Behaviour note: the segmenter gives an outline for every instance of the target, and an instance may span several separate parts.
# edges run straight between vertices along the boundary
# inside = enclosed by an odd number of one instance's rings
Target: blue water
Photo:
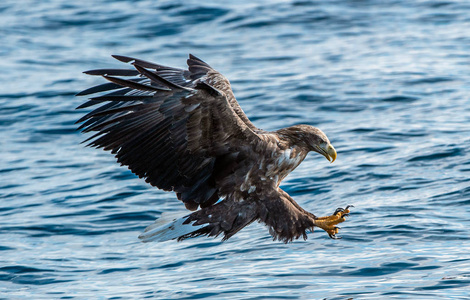
[[[280,1],[206,1],[38,1],[1,1],[0,7],[0,298],[11,299],[335,299],[470,299],[470,3],[463,1]],[[242,108],[258,127],[270,130],[304,122],[324,129],[339,153],[334,165],[317,155],[311,155],[281,185],[304,207],[318,215],[331,214],[336,207],[354,203],[355,209],[341,231],[342,240],[332,240],[319,229],[306,240],[286,245],[272,240],[263,224],[253,224],[223,244],[219,239],[198,238],[182,242],[140,243],[136,236],[164,212],[184,211],[174,194],[154,189],[115,162],[111,154],[79,145],[86,137],[77,132],[74,123],[84,112],[73,109],[86,100],[73,94],[104,80],[82,74],[83,70],[124,66],[109,56],[115,54],[134,56],[183,68],[188,52],[198,56],[226,75],[231,81]]]

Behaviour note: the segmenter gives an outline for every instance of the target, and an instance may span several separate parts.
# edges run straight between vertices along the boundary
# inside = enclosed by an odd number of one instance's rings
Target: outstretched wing
[[[187,60],[188,70],[170,67],[143,60],[125,56],[113,55],[117,60],[127,63],[132,62],[142,67],[154,70],[157,75],[171,82],[183,87],[195,88],[199,80],[203,77],[207,83],[224,93],[233,110],[244,123],[251,129],[255,131],[258,130],[250,121],[240,106],[233,93],[230,83],[227,78],[200,59],[189,53],[189,59]],[[141,73],[134,69],[125,70],[121,69],[100,69],[87,71],[85,73],[91,75],[129,76],[137,76]],[[110,83],[93,87],[82,92],[78,95],[85,95],[97,92],[108,90],[112,88],[120,88],[121,86]],[[133,81],[141,81],[146,80],[143,78],[134,78]]]
[[[136,70],[107,69],[84,72],[93,75],[101,75],[111,82],[83,91],[77,95],[85,95],[101,92],[112,92],[92,98],[78,108],[102,104],[77,122],[84,122],[80,127],[85,132],[97,132],[89,140],[91,146],[111,151],[122,165],[127,165],[131,171],[151,184],[161,189],[176,192],[179,199],[185,203],[187,208],[192,210],[214,204],[220,197],[213,173],[218,158],[234,157],[252,152],[262,141],[246,122],[247,118],[242,111],[235,111],[229,95],[220,89],[219,74],[203,62],[192,56],[188,59],[189,70],[185,71],[162,66],[140,60],[121,57],[115,57],[123,61],[132,61]],[[130,79],[123,79],[115,76],[140,76]]]

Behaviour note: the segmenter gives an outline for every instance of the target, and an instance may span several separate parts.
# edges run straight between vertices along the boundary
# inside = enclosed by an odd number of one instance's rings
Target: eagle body
[[[134,173],[152,185],[166,191],[173,191],[192,213],[165,226],[151,225],[141,237],[145,241],[155,240],[182,239],[203,235],[214,236],[223,235],[223,240],[227,239],[252,222],[257,221],[265,223],[274,239],[288,242],[300,237],[307,238],[307,230],[313,231],[313,227],[320,227],[334,237],[338,230],[336,224],[343,221],[349,210],[338,209],[332,216],[319,218],[303,209],[284,191],[278,187],[283,179],[299,165],[311,151],[320,153],[333,163],[336,157],[336,152],[327,137],[320,129],[307,125],[297,125],[270,132],[258,128],[252,124],[239,105],[226,78],[200,59],[190,55],[187,70],[174,68],[124,56],[113,56],[118,60],[132,64],[135,69],[103,69],[87,71],[86,74],[102,76],[110,82],[90,88],[77,95],[99,94],[77,108],[100,105],[77,121],[84,123],[79,127],[85,132],[96,132],[86,141],[91,141],[89,145],[109,151],[114,154],[121,165],[126,165]]]

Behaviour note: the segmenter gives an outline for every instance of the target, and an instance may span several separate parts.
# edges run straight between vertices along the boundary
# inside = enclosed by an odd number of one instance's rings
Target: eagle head
[[[307,136],[307,145],[310,151],[314,151],[324,156],[327,160],[331,162],[331,163],[335,161],[337,154],[335,148],[331,144],[327,136],[321,130],[317,128],[312,126],[307,126],[310,127],[309,133]]]
[[[332,163],[336,160],[337,154],[335,148],[331,144],[328,138],[325,133],[318,128],[308,125],[296,125],[276,131],[283,136],[289,139],[295,145],[300,146],[304,148],[308,151],[314,151],[324,156],[328,160]]]

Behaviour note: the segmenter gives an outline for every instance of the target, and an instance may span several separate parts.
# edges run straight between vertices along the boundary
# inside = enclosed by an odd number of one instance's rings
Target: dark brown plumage
[[[338,230],[334,225],[343,221],[349,210],[338,209],[332,216],[319,218],[303,209],[285,192],[278,187],[281,181],[301,163],[310,151],[318,152],[332,162],[336,157],[336,152],[324,133],[317,128],[307,125],[298,125],[271,132],[256,128],[245,115],[235,98],[228,80],[200,59],[190,55],[187,70],[172,68],[124,56],[113,56],[119,60],[127,63],[131,62],[135,69],[107,69],[86,71],[86,74],[102,76],[110,82],[83,91],[77,95],[87,95],[105,92],[78,107],[100,106],[83,117],[79,121],[84,132],[97,132],[86,141],[91,141],[89,145],[111,151],[122,165],[128,166],[131,171],[152,185],[167,191],[173,191],[189,210],[197,210],[182,219],[178,226],[191,226],[190,230],[176,231],[164,239],[183,238],[201,235],[217,236],[221,234],[227,239],[255,220],[265,223],[274,239],[288,242],[300,237],[307,238],[306,231],[318,226],[334,237]],[[145,241],[162,239],[161,234],[175,228],[171,226],[155,231],[154,226],[143,237]]]

